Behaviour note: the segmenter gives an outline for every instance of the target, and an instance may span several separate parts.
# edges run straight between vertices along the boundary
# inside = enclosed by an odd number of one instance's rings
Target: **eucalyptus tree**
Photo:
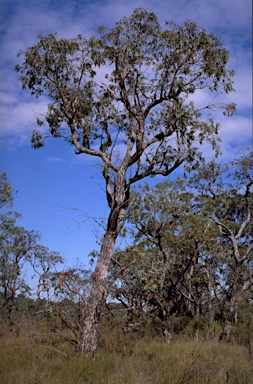
[[[160,25],[155,14],[139,8],[128,18],[122,17],[112,29],[100,28],[97,35],[87,39],[80,35],[72,39],[60,38],[56,35],[40,36],[38,43],[19,54],[23,56],[23,64],[16,66],[23,88],[31,90],[32,95],[39,97],[44,94],[51,99],[44,119],[37,119],[38,125],[48,124],[48,131],[35,131],[31,139],[34,148],[42,147],[47,136],[62,139],[73,145],[76,154],[87,155],[101,160],[101,171],[104,179],[109,213],[107,223],[93,277],[93,283],[89,299],[86,304],[81,347],[81,351],[94,354],[97,348],[99,337],[99,323],[103,299],[106,295],[105,285],[109,266],[116,240],[126,220],[126,210],[129,204],[131,185],[147,177],[156,175],[167,176],[182,164],[189,168],[197,166],[202,158],[200,144],[208,142],[216,152],[219,127],[205,111],[212,111],[212,105],[203,105],[198,110],[190,100],[190,96],[199,91],[222,92],[231,92],[233,71],[227,69],[228,53],[218,38],[202,29],[198,29],[194,22],[185,22],[181,27],[173,22],[166,24],[164,28]],[[227,114],[232,114],[236,106],[232,105],[220,105]]]
[[[221,336],[221,340],[228,342],[231,337],[232,324],[235,320],[237,311],[237,300],[239,296],[253,288],[253,213],[252,209],[253,205],[253,152],[248,150],[239,157],[224,167],[222,167],[214,162],[207,164],[197,174],[194,181],[199,190],[202,195],[201,200],[209,217],[216,225],[219,230],[219,235],[216,240],[226,249],[226,257],[223,259],[225,268],[222,274],[225,290],[222,302],[223,306],[222,310],[224,323],[224,327]]]

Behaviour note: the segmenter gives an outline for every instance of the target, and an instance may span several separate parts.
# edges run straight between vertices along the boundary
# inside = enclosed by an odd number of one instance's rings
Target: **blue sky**
[[[60,252],[70,266],[78,259],[88,264],[87,256],[91,250],[97,249],[96,235],[102,233],[94,221],[84,216],[83,212],[96,218],[106,218],[108,211],[106,204],[103,181],[99,171],[99,164],[84,156],[75,156],[73,148],[58,140],[48,140],[45,148],[36,151],[31,148],[29,140],[31,132],[35,127],[35,115],[46,111],[47,99],[43,97],[38,100],[33,99],[28,92],[22,92],[18,76],[12,69],[18,61],[16,54],[20,49],[24,49],[36,43],[38,34],[46,35],[57,32],[62,37],[74,37],[81,33],[87,37],[96,32],[97,27],[103,25],[111,28],[120,17],[130,15],[135,8],[142,7],[156,13],[162,26],[165,21],[180,23],[186,20],[195,21],[199,27],[219,36],[230,53],[230,68],[235,70],[234,86],[237,91],[226,96],[225,102],[236,102],[237,110],[235,116],[229,119],[218,113],[214,116],[215,120],[221,123],[222,150],[223,154],[222,161],[230,161],[236,156],[238,147],[252,147],[252,0],[185,0],[137,1],[127,0],[87,1],[73,0],[69,1],[39,0],[1,0],[0,9],[0,47],[1,51],[0,106],[0,171],[7,171],[12,186],[19,191],[13,207],[23,215],[19,225],[39,231],[42,236],[41,243],[53,250]],[[210,157],[212,153],[206,152],[206,156]],[[80,211],[71,210],[70,207],[79,209]]]

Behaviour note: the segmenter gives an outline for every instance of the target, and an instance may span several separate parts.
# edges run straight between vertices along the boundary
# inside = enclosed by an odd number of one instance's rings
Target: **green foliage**
[[[11,207],[13,202],[14,196],[16,193],[17,192],[13,190],[8,181],[7,174],[4,172],[0,174],[0,208],[3,209],[6,205]]]

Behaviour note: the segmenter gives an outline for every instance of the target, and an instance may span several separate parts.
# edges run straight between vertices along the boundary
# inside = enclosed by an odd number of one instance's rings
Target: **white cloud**
[[[235,93],[233,93],[229,94],[228,99],[230,101],[234,101],[237,105],[237,109],[239,110],[248,109],[252,110],[252,70],[253,69],[248,66],[244,66],[242,63],[241,67],[237,67],[236,74],[234,80],[234,85]]]
[[[3,105],[12,105],[18,102],[17,94],[16,96],[14,93],[10,93],[0,92],[0,103]]]
[[[240,146],[250,146],[252,142],[252,122],[249,118],[241,116],[235,116],[234,117],[225,119],[222,122],[221,134],[223,142],[232,145],[238,144],[236,145]]]
[[[25,101],[21,101],[18,103],[13,103],[10,105],[0,105],[1,124],[0,129],[0,136],[11,135],[20,135],[18,134],[30,136],[30,132],[38,126],[35,123],[37,116],[46,112],[48,100],[44,97],[39,100],[32,102]],[[9,100],[11,97],[9,94]]]

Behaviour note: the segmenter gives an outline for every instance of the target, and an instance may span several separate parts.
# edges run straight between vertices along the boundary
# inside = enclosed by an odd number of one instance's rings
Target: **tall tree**
[[[30,89],[32,94],[38,97],[45,93],[51,100],[45,118],[49,131],[49,136],[65,140],[73,145],[77,154],[82,154],[96,157],[102,161],[102,174],[105,182],[107,202],[110,210],[93,278],[91,293],[86,305],[84,318],[81,351],[94,354],[98,346],[99,334],[99,323],[102,303],[106,293],[105,286],[108,269],[116,240],[126,220],[126,212],[130,199],[130,189],[133,184],[147,177],[159,175],[167,176],[182,164],[189,168],[197,166],[202,157],[199,145],[206,141],[218,152],[217,142],[219,126],[210,117],[206,117],[203,111],[212,109],[213,105],[204,105],[198,110],[190,100],[190,96],[200,90],[231,92],[233,71],[227,69],[228,53],[217,36],[208,34],[202,29],[198,29],[194,22],[185,22],[182,27],[172,22],[162,28],[154,14],[139,8],[128,18],[123,17],[111,30],[101,27],[98,36],[87,39],[80,35],[74,39],[58,38],[58,35],[40,36],[37,44],[20,53],[24,58],[23,64],[16,66],[23,88]],[[36,131],[31,140],[34,148],[42,147],[46,135]],[[225,113],[230,114],[235,110],[235,105],[223,106]],[[38,124],[43,125],[44,121],[37,119]],[[106,73],[102,82],[101,78],[103,73]]]

